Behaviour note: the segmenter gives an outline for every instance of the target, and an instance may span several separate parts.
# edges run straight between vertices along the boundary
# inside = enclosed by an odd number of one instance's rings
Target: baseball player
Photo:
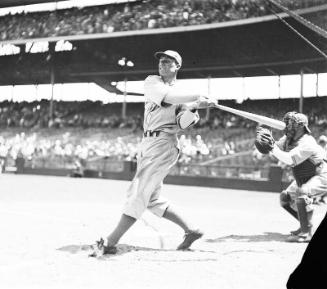
[[[292,236],[287,240],[291,242],[308,242],[312,239],[313,230],[312,226],[313,206],[316,200],[321,198],[327,194],[327,166],[325,153],[321,147],[317,143],[313,136],[311,136],[311,132],[308,126],[308,119],[304,114],[295,112],[287,112],[283,119],[286,125],[284,136],[275,143],[269,131],[260,128],[257,132],[257,139],[270,144],[270,150],[272,155],[285,164],[291,166],[293,175],[295,180],[289,185],[287,189],[281,192],[280,197],[280,204],[284,209],[299,221],[300,225],[299,229],[291,232]]]
[[[159,75],[150,75],[145,79],[144,88],[145,96],[144,125],[144,132],[137,162],[137,170],[128,190],[126,203],[123,208],[122,216],[116,227],[107,238],[105,243],[103,240],[97,241],[98,247],[105,254],[113,254],[117,252],[116,245],[120,239],[141,216],[146,209],[158,216],[173,222],[181,227],[185,233],[184,240],[176,249],[181,250],[188,249],[194,241],[202,237],[203,233],[197,228],[193,226],[165,199],[161,195],[161,190],[164,179],[178,159],[179,151],[177,132],[193,125],[200,119],[196,109],[217,105],[217,101],[204,95],[191,92],[184,92],[178,89],[176,76],[182,64],[182,57],[175,51],[167,50],[163,52],[156,52],[155,56],[159,61]]]

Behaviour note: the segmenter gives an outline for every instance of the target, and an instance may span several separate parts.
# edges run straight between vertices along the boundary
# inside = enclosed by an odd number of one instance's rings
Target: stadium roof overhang
[[[41,41],[48,41],[53,44],[60,40],[66,40],[73,44],[74,50],[67,52],[56,52],[49,58],[49,52],[43,53],[23,53],[13,56],[0,57],[0,85],[50,83],[51,67],[54,67],[56,82],[84,82],[88,81],[103,82],[121,81],[126,78],[130,80],[142,80],[149,74],[157,74],[157,62],[152,55],[158,50],[175,49],[183,55],[183,65],[178,78],[234,77],[241,77],[275,75],[298,74],[302,69],[306,73],[316,73],[327,72],[327,66],[326,59],[273,15],[258,18],[214,24],[147,30],[76,36],[70,36],[41,39],[33,39],[34,43]],[[323,37],[285,14],[281,14],[290,24],[321,49],[327,52],[327,40]],[[327,15],[327,4],[318,8],[308,9],[301,11],[309,16],[324,11]],[[118,60],[125,57],[134,63],[134,67],[130,68],[118,66]],[[19,40],[1,43],[10,43],[24,48],[25,43],[32,40]]]
[[[50,2],[65,1],[63,0],[0,0],[0,8],[11,7],[24,5],[37,4]]]

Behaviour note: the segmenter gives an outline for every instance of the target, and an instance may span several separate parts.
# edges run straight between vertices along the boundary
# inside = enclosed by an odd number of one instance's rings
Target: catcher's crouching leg
[[[306,232],[311,233],[312,227],[312,219],[313,211],[312,209],[310,210],[307,209],[307,204],[305,199],[301,197],[299,197],[296,201],[297,206],[298,210],[298,215],[302,231],[302,232]]]
[[[298,217],[300,222],[301,232],[301,233],[295,236],[290,237],[288,240],[290,242],[310,242],[313,232],[312,220],[313,214],[313,210],[308,210],[307,206],[308,206],[304,197],[299,197],[296,201],[296,203],[298,211]]]
[[[280,204],[283,209],[284,209],[295,218],[298,220],[298,213],[290,206],[291,200],[291,198],[286,191],[282,191],[282,193],[280,195]]]

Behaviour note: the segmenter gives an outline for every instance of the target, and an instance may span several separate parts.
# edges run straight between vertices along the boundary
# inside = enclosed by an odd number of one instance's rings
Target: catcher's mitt
[[[269,129],[260,127],[257,131],[255,142],[254,141],[255,146],[260,153],[263,154],[267,154],[273,149],[275,141]]]

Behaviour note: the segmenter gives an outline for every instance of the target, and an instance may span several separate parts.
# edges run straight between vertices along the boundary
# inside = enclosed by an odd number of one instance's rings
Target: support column
[[[317,72],[316,77],[316,88],[315,86],[316,90],[316,97],[317,97],[320,95],[318,94],[319,90],[319,75]]]
[[[208,96],[211,96],[211,77],[209,74],[207,84],[207,90]],[[210,115],[210,108],[207,108],[206,111],[206,118],[205,116],[206,121],[209,121]]]
[[[11,102],[15,101],[14,100],[14,93],[15,85],[12,85],[11,96]]]
[[[246,88],[245,77],[242,77],[242,98],[240,103],[244,101],[246,97]]]
[[[304,72],[302,68],[301,73],[301,79],[300,92],[299,107],[299,112],[302,113],[303,113],[303,95],[304,79]]]
[[[53,104],[54,92],[55,78],[55,74],[54,67],[53,63],[51,63],[50,74],[51,90],[50,106],[49,109],[49,121],[52,122],[53,118]]]
[[[125,119],[126,117],[126,113],[127,105],[126,101],[127,95],[127,77],[125,77],[124,80],[124,97],[122,105],[122,119]]]
[[[56,80],[55,73],[56,75],[55,66],[56,65],[55,58],[55,43],[49,43],[49,54],[47,60],[49,64],[50,74],[51,95],[50,99],[49,114],[49,123],[52,123],[54,111],[54,106],[53,102],[54,96],[54,87]]]

